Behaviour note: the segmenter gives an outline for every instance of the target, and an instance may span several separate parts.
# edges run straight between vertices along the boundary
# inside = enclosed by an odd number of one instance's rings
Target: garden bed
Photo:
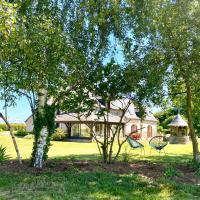
[[[134,173],[146,178],[154,180],[166,177],[177,182],[191,184],[200,185],[200,178],[197,174],[194,168],[190,167],[186,165],[180,164],[167,165],[162,163],[154,163],[147,161],[138,161],[133,163],[119,162],[114,163],[116,164],[111,164],[107,165],[99,161],[93,161],[71,160],[49,160],[41,171],[31,167],[29,161],[25,160],[22,165],[19,165],[17,161],[8,161],[0,165],[0,171],[6,172],[17,173],[24,172],[34,174],[39,174],[49,172],[62,172],[74,169],[76,169],[82,172],[105,172],[119,174],[129,174]],[[176,173],[170,172],[171,167]],[[167,177],[166,172],[168,172]]]

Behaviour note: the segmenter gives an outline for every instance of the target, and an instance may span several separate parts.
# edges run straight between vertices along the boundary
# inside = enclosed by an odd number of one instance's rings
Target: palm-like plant
[[[6,147],[3,147],[1,144],[0,149],[0,163],[1,163],[9,159],[9,157],[6,153]]]

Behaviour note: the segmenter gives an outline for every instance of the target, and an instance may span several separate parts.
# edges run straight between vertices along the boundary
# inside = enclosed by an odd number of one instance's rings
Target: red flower
[[[135,140],[139,140],[141,138],[141,134],[135,133],[130,136],[130,137],[134,139]]]

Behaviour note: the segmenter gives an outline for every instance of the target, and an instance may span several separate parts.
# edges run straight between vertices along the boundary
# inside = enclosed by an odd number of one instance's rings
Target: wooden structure
[[[189,142],[188,129],[188,125],[186,121],[182,118],[180,114],[176,115],[175,117],[168,126],[170,127],[171,137],[170,135],[169,142],[171,144],[185,144]]]

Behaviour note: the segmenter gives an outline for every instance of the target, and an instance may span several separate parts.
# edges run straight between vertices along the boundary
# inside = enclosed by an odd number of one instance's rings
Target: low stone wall
[[[169,137],[169,143],[172,144],[186,144],[190,142],[190,137],[188,136],[173,136],[173,135]]]

